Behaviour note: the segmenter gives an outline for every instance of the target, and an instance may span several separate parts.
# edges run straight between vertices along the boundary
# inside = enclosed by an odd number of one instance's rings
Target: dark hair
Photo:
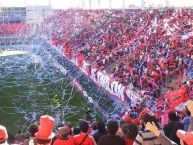
[[[185,111],[188,116],[192,115],[191,114],[191,113],[187,108],[186,111]]]
[[[138,130],[137,125],[136,125],[133,123],[128,123],[130,124],[125,123],[124,125],[123,123],[122,130],[126,138],[133,140],[135,140],[136,137],[138,133]]]
[[[119,123],[120,127],[121,126],[126,123],[122,118]]]
[[[101,121],[100,120],[97,124],[97,128],[99,132],[106,132],[105,123]]]
[[[23,133],[22,132],[19,128],[18,133],[19,134]]]
[[[47,140],[38,139],[36,138],[37,143],[40,144],[49,144],[51,141],[51,139]]]
[[[68,126],[70,128],[70,132],[69,135],[72,135],[72,128],[71,124],[65,124],[62,126]]]
[[[94,122],[92,125],[92,129],[95,130],[97,130],[97,123],[99,122]]]
[[[86,133],[87,132],[89,127],[88,122],[84,121],[81,121],[80,124],[80,130],[84,133]]]
[[[177,121],[178,120],[177,117],[176,113],[172,111],[171,110],[168,114],[168,117],[170,121]]]
[[[74,129],[73,127],[73,134],[76,135],[80,134],[80,132],[81,132],[79,127],[75,127]]]
[[[107,126],[107,130],[110,135],[115,135],[118,130],[118,122],[113,120],[112,120],[108,122]]]
[[[142,130],[146,129],[145,128],[145,124],[148,122],[154,122],[157,127],[159,128],[159,125],[157,120],[154,114],[152,113],[145,113],[141,120],[142,120],[144,124],[142,124]]]
[[[35,133],[37,133],[39,129],[38,130],[38,125],[34,123],[32,123],[29,127],[29,132],[31,137],[35,137]]]

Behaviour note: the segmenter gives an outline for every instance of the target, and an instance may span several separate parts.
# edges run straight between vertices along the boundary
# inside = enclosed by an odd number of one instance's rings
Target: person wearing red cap
[[[8,145],[7,141],[8,137],[7,131],[5,127],[1,125],[0,126],[0,145]]]
[[[40,121],[39,130],[35,135],[35,140],[36,138],[37,145],[50,145],[53,138],[54,138],[55,134],[52,132],[55,124],[55,122],[54,118],[48,115],[44,115],[40,117]]]
[[[78,135],[74,136],[74,141],[75,145],[96,145],[96,143],[93,137],[88,135],[88,133],[87,133],[89,129],[89,125],[88,122],[84,121],[81,121],[80,123],[80,127],[81,133]]]

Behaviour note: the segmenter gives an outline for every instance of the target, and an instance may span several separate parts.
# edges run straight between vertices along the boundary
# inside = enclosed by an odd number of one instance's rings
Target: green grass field
[[[51,61],[46,61],[41,64],[37,69],[30,55],[19,55],[16,54],[8,56],[1,56],[0,59],[0,123],[6,126],[11,133],[16,133],[18,129],[23,129],[24,133],[31,122],[37,121],[42,114],[49,114],[56,118],[56,122],[59,127],[63,121],[70,122],[73,126],[77,123],[79,119],[83,117],[84,108],[88,107],[88,105],[83,99],[80,93],[75,89],[67,78],[58,70],[52,66]]]

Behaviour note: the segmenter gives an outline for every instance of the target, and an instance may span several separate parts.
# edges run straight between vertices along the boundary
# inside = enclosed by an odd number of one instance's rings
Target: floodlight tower
[[[89,0],[89,7],[91,10],[91,0]]]
[[[141,7],[142,9],[145,8],[145,0],[141,0]]]
[[[109,0],[109,7],[111,10],[112,6],[111,4],[112,4],[111,1],[112,0]]]
[[[169,7],[169,0],[166,0],[166,7]]]

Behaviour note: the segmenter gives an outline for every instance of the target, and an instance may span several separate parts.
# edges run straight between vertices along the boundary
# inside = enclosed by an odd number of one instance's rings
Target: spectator
[[[193,145],[193,139],[192,141],[193,136],[193,132],[192,134],[193,128],[192,129],[193,123],[193,101],[188,101],[187,105],[188,109],[191,113],[190,122],[189,129],[191,129],[187,132],[186,132],[182,130],[178,130],[177,132],[177,136],[184,141],[185,141],[185,143],[181,142],[181,145],[185,144],[189,145]],[[150,131],[156,135],[161,143],[161,144],[166,145],[177,145],[177,143],[175,143],[168,138],[162,133],[158,130],[156,125],[153,123],[148,122],[146,125],[146,129]]]
[[[169,122],[163,129],[166,136],[171,140],[178,144],[180,144],[180,140],[177,136],[176,133],[178,129],[182,129],[183,131],[184,127],[182,123],[178,121],[178,118],[175,112],[171,111],[168,113]]]
[[[0,145],[8,145],[7,141],[8,137],[8,134],[6,128],[4,126],[0,125]]]
[[[129,123],[124,120],[120,120],[119,123],[119,128],[116,134],[117,135],[121,137],[125,134],[123,132],[122,129],[122,125],[126,123]]]
[[[102,136],[107,135],[107,132],[105,127],[105,123],[101,121],[100,121],[98,122],[97,123],[97,132],[93,134],[93,138],[94,137],[96,143],[98,143],[98,141]]]
[[[12,133],[8,132],[8,139],[7,140],[8,144],[14,144],[15,142],[15,137]]]
[[[96,122],[92,123],[92,130],[91,134],[93,137],[93,133],[94,135],[97,131],[97,123],[99,122]]]
[[[65,127],[61,127],[59,130],[59,132],[60,138],[55,140],[53,144],[54,145],[74,145],[74,143],[73,139],[70,135],[71,133],[71,129],[67,126],[63,126]]]
[[[122,128],[124,134],[124,138],[126,143],[126,145],[133,145],[133,143],[138,133],[138,130],[137,125],[136,125],[132,123],[128,123],[130,124],[125,123]]]
[[[100,138],[98,142],[98,145],[125,145],[125,143],[124,139],[116,135],[116,134],[118,130],[118,122],[116,121],[109,121],[107,125],[107,129],[108,135],[106,135]]]
[[[81,132],[79,127],[74,127],[73,130],[73,135],[77,135],[81,133],[79,132]]]
[[[159,138],[158,139],[162,145],[177,145],[177,144],[168,138],[162,133],[161,133],[159,129],[158,131],[158,129],[154,122],[150,123],[151,122],[147,122],[146,127],[146,129],[150,131],[155,135]]]
[[[150,113],[145,113],[142,118],[141,120],[142,122],[142,131],[139,132],[133,144],[134,145],[150,145],[161,144],[157,137],[158,136],[156,136],[151,132],[145,129],[145,126],[147,122],[154,122],[159,129],[159,127],[158,123],[154,115]]]
[[[189,110],[187,108],[185,112],[186,114],[186,116],[182,119],[181,123],[183,124],[185,132],[186,130],[187,132],[190,122],[190,118],[191,114]]]
[[[178,130],[177,132],[177,136],[184,141],[189,145],[193,145],[193,101],[191,100],[187,102],[187,107],[188,109],[191,113],[190,124],[188,130],[188,132],[182,130]]]
[[[15,142],[19,144],[23,142],[25,138],[21,131],[22,130],[18,130],[18,132],[15,137]]]
[[[40,117],[40,121],[39,130],[35,135],[35,140],[36,138],[37,145],[50,145],[52,140],[53,137],[54,139],[55,134],[52,132],[55,124],[55,122],[54,118],[50,117],[52,116],[46,115],[44,115]]]
[[[75,145],[96,145],[94,138],[87,133],[89,129],[89,125],[88,122],[84,121],[80,121],[80,125],[79,123],[81,132],[79,135],[74,136],[74,139]]]
[[[22,145],[35,145],[36,144],[35,135],[38,131],[38,125],[34,123],[32,123],[29,127],[29,132],[30,136],[29,139],[24,140],[24,141]]]

